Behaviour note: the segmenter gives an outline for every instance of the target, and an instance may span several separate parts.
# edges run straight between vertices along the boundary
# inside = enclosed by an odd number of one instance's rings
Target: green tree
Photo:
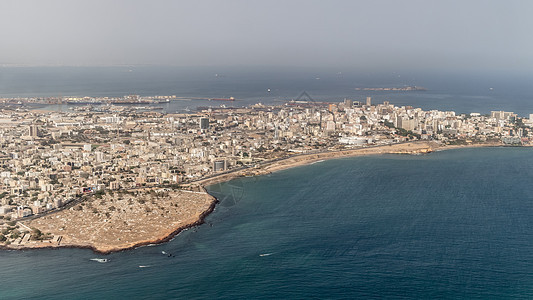
[[[42,233],[39,229],[36,228],[32,228],[32,239],[37,240],[41,240],[43,238],[43,234]]]
[[[11,238],[14,239],[18,239],[16,238],[20,237],[20,232],[17,230],[13,230],[11,233]]]

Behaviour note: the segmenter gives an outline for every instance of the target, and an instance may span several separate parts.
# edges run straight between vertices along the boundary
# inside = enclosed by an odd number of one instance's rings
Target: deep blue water
[[[0,299],[28,299],[205,298],[394,298],[533,298],[533,218],[533,150],[525,148],[494,148],[453,150],[422,156],[379,156],[334,160],[283,171],[262,177],[238,179],[208,188],[222,200],[205,225],[182,233],[170,243],[108,255],[109,262],[102,264],[89,260],[98,256],[88,250],[70,249],[27,251],[0,251]],[[492,110],[513,111],[524,117],[533,112],[533,85],[528,75],[469,74],[361,73],[345,70],[198,69],[139,67],[111,67],[107,68],[0,68],[0,97],[60,96],[122,96],[127,94],[154,95],[175,95],[187,97],[237,97],[233,105],[240,106],[259,102],[278,103],[297,98],[304,90],[317,101],[340,101],[345,98],[363,101],[368,95],[377,103],[387,100],[394,104],[432,109],[487,113]],[[355,92],[354,87],[403,86],[414,85],[427,87],[427,92]],[[214,104],[207,101],[180,101],[164,106],[165,111],[171,112]],[[161,250],[175,255],[171,258],[162,255]]]
[[[6,67],[0,68],[0,97],[67,96],[108,96],[119,97],[130,94],[138,94],[143,96],[162,95],[175,95],[183,97],[197,97],[218,98],[235,97],[238,101],[227,103],[204,101],[177,101],[163,107],[166,112],[180,112],[187,108],[192,110],[198,106],[217,106],[221,104],[236,106],[243,106],[260,102],[274,104],[297,98],[304,90],[316,101],[341,101],[345,98],[363,102],[370,95],[375,103],[389,101],[397,106],[408,105],[425,109],[451,110],[461,113],[481,112],[488,113],[492,110],[512,111],[524,117],[533,112],[533,74],[440,73],[436,72],[387,72],[371,73],[355,70],[340,70],[303,68],[293,69],[255,68],[195,68],[128,66],[123,67],[32,67],[20,68]],[[426,92],[387,92],[355,91],[356,87],[400,87],[406,85],[415,85],[427,88]],[[62,110],[68,107],[50,106],[49,109]]]
[[[385,155],[332,160],[286,170],[255,178],[241,178],[208,187],[222,201],[201,227],[181,233],[170,243],[108,255],[109,263],[99,263],[89,260],[98,256],[87,250],[72,249],[0,252],[0,299],[153,299],[157,298],[196,299],[299,299],[320,298],[349,299],[386,298],[397,299],[468,298],[533,298],[533,148],[487,148],[451,150],[420,156]],[[167,258],[161,251],[172,253],[175,257]]]

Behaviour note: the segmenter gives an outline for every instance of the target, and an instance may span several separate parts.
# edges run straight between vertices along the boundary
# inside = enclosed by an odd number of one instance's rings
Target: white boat
[[[108,261],[108,259],[102,258],[94,258],[89,260],[95,261],[101,263],[107,263]]]

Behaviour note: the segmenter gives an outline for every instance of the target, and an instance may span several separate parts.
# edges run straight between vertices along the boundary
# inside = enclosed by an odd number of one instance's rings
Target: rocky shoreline
[[[214,197],[208,209],[203,212],[195,222],[183,225],[177,228],[170,233],[162,236],[154,240],[141,241],[127,247],[120,247],[103,250],[91,245],[75,245],[71,244],[61,245],[47,245],[45,244],[32,247],[24,246],[17,247],[1,245],[0,250],[13,250],[20,251],[25,250],[48,249],[61,249],[65,248],[80,249],[87,249],[91,250],[95,253],[105,255],[117,252],[130,250],[144,246],[162,244],[171,241],[176,236],[183,231],[205,223],[205,218],[214,211],[216,205],[219,201]]]
[[[201,225],[205,223],[205,219],[208,215],[214,211],[216,205],[219,201],[214,197],[215,199],[206,211],[201,214],[196,222],[184,225],[179,227],[169,234],[162,237],[156,240],[148,241],[143,241],[136,244],[130,247],[126,248],[120,248],[112,249],[104,251],[100,251],[97,249],[92,249],[95,253],[106,254],[134,249],[139,247],[151,245],[155,245],[165,243],[170,241],[176,236],[183,231],[191,228],[197,226]]]
[[[3,245],[0,249],[19,250],[54,248],[75,248],[90,249],[97,253],[104,254],[121,251],[147,245],[167,242],[184,230],[204,223],[204,219],[214,210],[218,200],[204,190],[198,192],[177,190],[163,191],[146,190],[142,192],[130,193],[126,191],[120,194],[105,195],[101,198],[94,197],[71,208],[51,215],[47,215],[31,220],[19,222],[16,225],[31,231],[22,232],[20,238],[7,245]],[[48,234],[45,239],[33,239],[34,227],[44,234]]]
[[[90,247],[95,253],[104,254],[108,254],[116,252],[131,250],[139,247],[151,245],[155,245],[165,243],[170,241],[176,236],[183,231],[205,223],[205,219],[208,215],[214,211],[216,205],[219,201],[214,197],[215,199],[211,204],[208,209],[201,214],[196,222],[184,225],[177,228],[171,233],[160,238],[156,240],[147,241],[143,241],[126,248],[119,248],[103,251]]]

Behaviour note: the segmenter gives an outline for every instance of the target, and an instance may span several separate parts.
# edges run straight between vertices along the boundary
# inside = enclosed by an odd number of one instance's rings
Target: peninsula
[[[325,159],[374,154],[424,154],[440,149],[460,147],[511,145],[530,145],[532,121],[510,112],[496,111],[487,116],[475,113],[458,115],[451,111],[424,111],[420,108],[397,107],[387,102],[375,105],[367,98],[366,105],[347,99],[339,103],[293,103],[281,105],[266,105],[258,104],[243,108],[212,107],[195,113],[173,114],[123,109],[94,110],[66,112],[37,111],[24,107],[0,110],[0,247],[7,249],[62,247],[90,248],[99,253],[107,253],[167,241],[182,230],[202,223],[205,216],[215,209],[216,199],[205,192],[204,186],[242,176],[256,176]]]

